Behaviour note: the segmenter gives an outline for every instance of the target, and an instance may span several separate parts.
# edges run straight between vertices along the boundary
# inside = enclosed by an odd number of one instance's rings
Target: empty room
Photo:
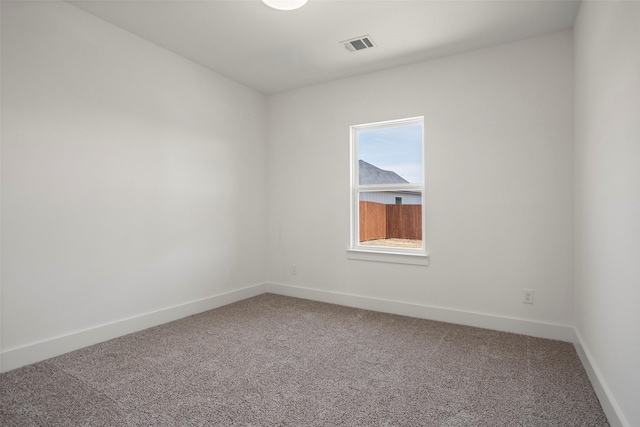
[[[0,425],[13,426],[640,426],[640,1],[443,0],[439,1],[235,0],[1,1],[0,137]]]

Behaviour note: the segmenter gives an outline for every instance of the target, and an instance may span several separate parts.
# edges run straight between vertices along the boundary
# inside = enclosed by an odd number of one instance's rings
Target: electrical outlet
[[[298,269],[297,265],[296,264],[292,264],[291,267],[291,274],[293,275],[297,275]]]
[[[533,304],[534,302],[534,291],[530,289],[523,289],[524,293],[523,296],[523,300],[522,302],[526,304]]]

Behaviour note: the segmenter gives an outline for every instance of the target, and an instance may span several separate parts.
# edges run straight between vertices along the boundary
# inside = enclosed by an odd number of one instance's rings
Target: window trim
[[[355,125],[350,126],[350,207],[350,245],[347,251],[347,257],[350,259],[423,265],[428,265],[428,255],[426,241],[426,210],[425,183],[426,179],[425,168],[425,145],[424,116]],[[363,185],[359,185],[358,146],[358,135],[360,131],[412,125],[422,124],[422,158],[423,176],[422,183]],[[359,244],[359,204],[361,192],[382,191],[395,191],[393,190],[412,191],[421,191],[422,221],[422,249],[385,247],[377,246],[367,246]]]

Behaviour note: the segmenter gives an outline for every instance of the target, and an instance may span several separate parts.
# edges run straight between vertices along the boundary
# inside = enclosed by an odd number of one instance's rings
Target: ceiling
[[[303,8],[293,11],[279,11],[268,7],[258,0],[200,0],[86,1],[69,1],[77,7],[234,80],[266,94],[274,93],[341,78],[499,44],[571,28],[579,7],[579,1],[565,0],[528,1],[518,0],[421,0],[406,1],[398,0],[377,1],[357,0],[310,0]],[[351,53],[339,42],[367,34],[374,40],[376,47]]]

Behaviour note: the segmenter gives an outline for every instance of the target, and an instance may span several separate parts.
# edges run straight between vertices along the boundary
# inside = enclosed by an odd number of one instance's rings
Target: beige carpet
[[[233,426],[607,426],[607,421],[572,345],[561,342],[373,312],[267,294],[107,342],[0,375],[0,426]]]

